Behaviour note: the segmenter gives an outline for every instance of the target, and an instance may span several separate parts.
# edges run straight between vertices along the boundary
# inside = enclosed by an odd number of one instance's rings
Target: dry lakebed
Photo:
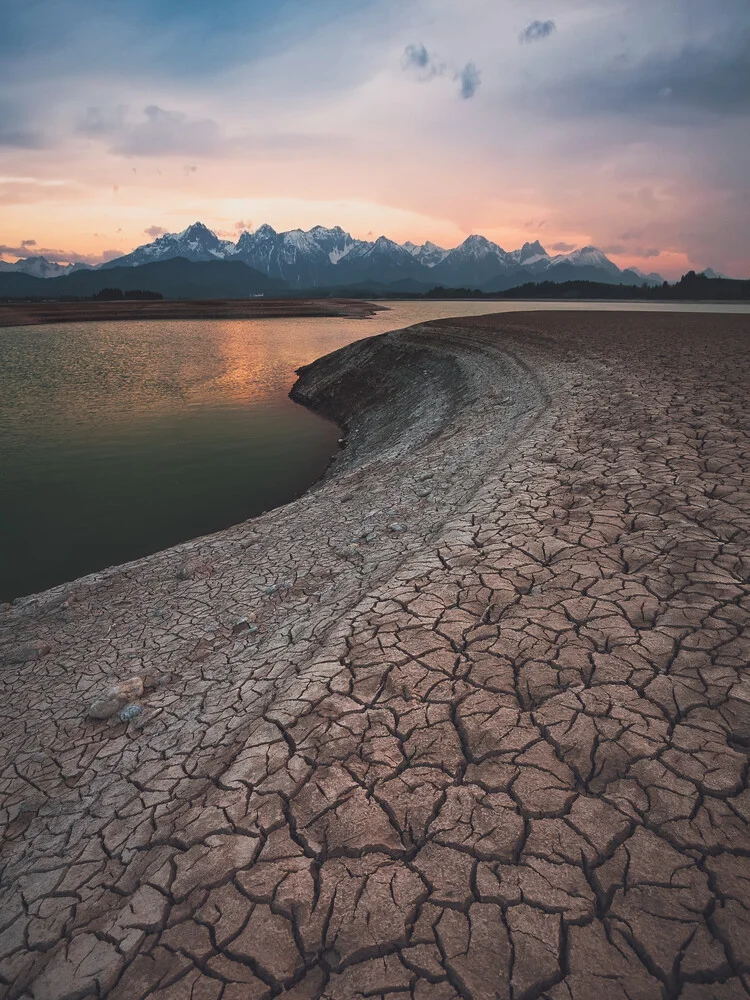
[[[292,397],[341,424],[347,441],[322,480],[296,501],[226,530],[15,602],[0,611],[0,996],[13,1000],[220,1000],[398,998],[417,1000],[733,1000],[750,995],[750,317],[672,313],[543,312],[444,320],[356,342],[301,369]]]

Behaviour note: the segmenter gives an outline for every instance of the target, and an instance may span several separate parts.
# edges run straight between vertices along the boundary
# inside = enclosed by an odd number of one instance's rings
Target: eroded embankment
[[[0,880],[0,994],[46,1000],[87,996],[187,998],[411,996],[415,998],[732,998],[746,995],[750,909],[748,609],[750,428],[747,319],[740,317],[530,314],[436,323],[354,344],[304,369],[294,396],[348,426],[348,443],[321,483],[294,503],[237,527],[23,601],[4,615],[2,818],[6,821]],[[143,713],[130,722],[87,720],[86,708],[110,682],[136,675],[146,680]]]

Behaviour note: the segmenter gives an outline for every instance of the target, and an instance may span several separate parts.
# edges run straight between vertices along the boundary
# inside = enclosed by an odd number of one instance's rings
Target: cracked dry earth
[[[16,603],[3,611],[0,806],[4,826],[0,883],[0,996],[38,1000],[217,1000],[395,998],[419,1000],[700,1000],[750,996],[750,685],[747,626],[750,609],[750,333],[747,316],[536,313],[437,322],[355,344],[304,369],[294,396],[346,425],[349,442],[318,486],[290,505],[228,530]],[[87,708],[111,683],[137,676],[146,683],[141,714],[129,722],[87,719]]]

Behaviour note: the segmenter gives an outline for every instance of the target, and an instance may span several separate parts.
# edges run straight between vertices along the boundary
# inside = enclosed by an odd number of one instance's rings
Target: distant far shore
[[[362,300],[339,298],[319,299],[272,299],[183,301],[179,300],[147,300],[100,302],[34,302],[0,303],[0,327],[35,325],[58,323],[147,319],[242,319],[288,317],[337,317],[365,319],[388,307]]]

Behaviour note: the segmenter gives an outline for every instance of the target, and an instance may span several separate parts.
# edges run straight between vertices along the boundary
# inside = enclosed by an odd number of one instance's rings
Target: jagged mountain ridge
[[[12,263],[0,260],[0,273],[15,273],[24,274],[38,278],[53,278],[63,276],[78,270],[84,270],[91,269],[91,265],[81,263],[61,264],[49,260],[45,257],[39,255],[20,259]]]
[[[422,286],[475,287],[485,291],[502,290],[523,281],[538,280],[562,281],[576,278],[633,284],[662,282],[660,275],[644,275],[633,268],[622,270],[599,249],[589,246],[564,254],[550,255],[539,241],[527,242],[519,249],[508,252],[482,235],[472,234],[457,247],[448,250],[429,242],[420,246],[413,243],[399,244],[383,236],[371,241],[356,239],[339,227],[316,226],[308,231],[298,229],[279,233],[266,223],[253,232],[244,231],[235,243],[222,239],[198,221],[180,233],[164,235],[122,257],[99,266],[104,269],[142,264],[178,256],[191,261],[238,260],[275,279],[283,280],[292,288],[338,288],[372,282],[380,285],[406,281]]]

